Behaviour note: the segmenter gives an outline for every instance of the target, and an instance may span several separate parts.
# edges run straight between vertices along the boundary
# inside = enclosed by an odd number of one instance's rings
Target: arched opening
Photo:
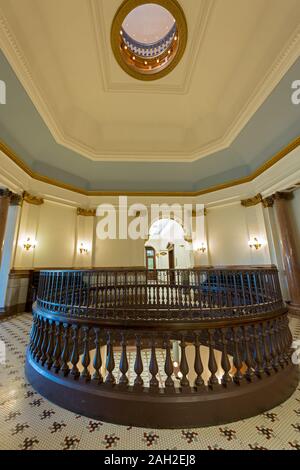
[[[163,218],[155,221],[151,226],[149,232],[149,238],[145,244],[146,258],[146,267],[149,269],[183,269],[193,267],[194,263],[192,246],[192,242],[188,240],[185,235],[184,230],[181,224],[175,220]],[[152,267],[152,258],[153,250],[155,253],[155,260],[153,268],[149,268],[150,264]]]

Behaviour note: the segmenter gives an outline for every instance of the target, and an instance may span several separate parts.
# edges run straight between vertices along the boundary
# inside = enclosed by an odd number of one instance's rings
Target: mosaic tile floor
[[[45,449],[69,450],[84,449],[128,450],[133,449],[162,450],[209,449],[275,449],[300,450],[300,386],[288,401],[268,412],[253,418],[222,426],[185,430],[155,430],[114,425],[89,419],[64,410],[46,400],[33,390],[24,377],[25,349],[31,324],[31,315],[25,314],[10,319],[0,321],[0,340],[6,344],[6,363],[0,366],[0,449],[32,450]],[[300,320],[291,318],[291,328],[295,339],[300,337]]]

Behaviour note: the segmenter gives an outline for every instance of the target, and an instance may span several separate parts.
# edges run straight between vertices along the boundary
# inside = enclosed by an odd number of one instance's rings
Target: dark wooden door
[[[175,275],[174,271],[175,265],[174,250],[174,246],[172,247],[170,247],[168,251],[169,262],[170,278],[170,284],[175,284]]]

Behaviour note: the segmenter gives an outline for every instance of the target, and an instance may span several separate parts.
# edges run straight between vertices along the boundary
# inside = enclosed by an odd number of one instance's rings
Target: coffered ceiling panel
[[[191,162],[228,147],[242,130],[299,55],[300,47],[300,0],[189,0],[180,2],[186,16],[188,27],[188,41],[185,53],[180,63],[169,75],[155,82],[141,82],[127,75],[117,64],[110,47],[110,32],[112,21],[122,0],[0,0],[0,45],[19,79],[57,142],[93,161]]]

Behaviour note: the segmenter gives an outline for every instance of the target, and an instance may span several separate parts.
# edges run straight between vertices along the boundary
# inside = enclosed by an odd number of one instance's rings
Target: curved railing
[[[186,427],[222,423],[250,416],[279,404],[291,394],[297,385],[298,373],[290,358],[291,335],[288,324],[287,311],[282,301],[276,268],[258,268],[167,270],[150,271],[136,270],[46,271],[41,272],[26,367],[26,373],[33,386],[54,402],[69,409],[95,418],[124,424],[160,427]]]
[[[153,58],[158,56],[165,52],[171,45],[175,36],[177,31],[177,27],[175,23],[165,37],[158,41],[150,44],[147,44],[137,41],[125,32],[125,31],[122,27],[122,37],[125,44],[133,53],[140,57],[145,58]]]

